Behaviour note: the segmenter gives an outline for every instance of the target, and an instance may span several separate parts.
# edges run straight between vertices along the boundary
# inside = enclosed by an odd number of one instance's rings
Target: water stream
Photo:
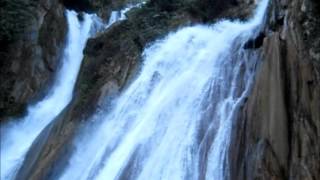
[[[74,141],[75,149],[67,167],[61,175],[60,180],[68,180],[72,179],[83,180],[101,179],[105,180],[126,179],[154,180],[207,179],[217,180],[222,179],[227,179],[228,175],[227,153],[229,145],[232,123],[239,108],[247,96],[254,78],[256,65],[259,58],[256,50],[244,50],[244,43],[258,35],[261,30],[269,0],[261,0],[256,10],[253,17],[245,22],[224,20],[210,26],[204,25],[199,25],[183,28],[176,32],[169,34],[166,38],[157,41],[143,51],[143,65],[141,71],[137,77],[115,102],[111,103],[111,110],[96,114],[91,118],[95,120],[93,124],[88,123],[89,128],[84,129]]]
[[[80,22],[77,16],[77,13],[72,11],[67,11],[66,13],[68,24],[68,31],[66,48],[65,49],[61,67],[57,73],[53,87],[48,93],[44,99],[29,107],[26,117],[13,121],[8,124],[1,124],[1,148],[0,155],[1,167],[0,171],[1,176],[1,180],[13,179],[21,166],[28,150],[36,138],[41,132],[68,104],[71,101],[75,83],[79,70],[83,56],[82,52],[85,46],[87,40],[93,32],[90,30],[94,23],[95,15],[84,14],[83,21]]]

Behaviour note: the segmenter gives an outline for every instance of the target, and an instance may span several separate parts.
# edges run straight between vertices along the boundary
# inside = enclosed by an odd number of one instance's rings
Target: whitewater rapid
[[[28,150],[36,138],[41,132],[68,104],[71,101],[75,83],[80,67],[83,56],[82,52],[85,46],[87,40],[93,32],[90,32],[94,19],[98,18],[94,15],[84,14],[83,20],[81,23],[79,20],[76,12],[68,11],[66,13],[68,24],[68,31],[66,48],[65,49],[61,68],[59,69],[53,86],[44,99],[28,108],[27,115],[23,118],[17,120],[13,120],[8,124],[1,124],[1,141],[0,160],[1,164],[0,173],[1,180],[6,180],[13,179],[21,166]]]
[[[261,0],[252,18],[245,22],[223,20],[211,26],[199,25],[184,28],[174,33],[169,34],[166,38],[157,41],[143,52],[143,66],[137,77],[127,89],[114,102],[110,103],[111,110],[95,114],[84,129],[80,133],[74,141],[75,149],[70,159],[67,167],[62,173],[59,180],[68,180],[72,179],[83,180],[101,179],[106,180],[125,179],[156,180],[161,179],[165,180],[196,179],[210,179],[214,180],[227,179],[228,175],[227,153],[229,145],[232,123],[236,114],[249,92],[254,76],[259,53],[254,50],[244,50],[244,45],[249,39],[257,36],[261,30],[264,22],[265,13],[268,5],[268,0]]]

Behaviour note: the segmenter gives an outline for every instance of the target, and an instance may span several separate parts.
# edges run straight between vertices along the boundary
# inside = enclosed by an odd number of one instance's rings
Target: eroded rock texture
[[[319,3],[315,0],[270,0],[270,6],[266,28],[259,38],[248,43],[246,49],[257,48],[262,54],[262,59],[251,95],[243,106],[239,118],[235,123],[229,161],[231,168],[229,179],[320,179],[320,145],[319,141],[320,121],[320,42]],[[88,41],[85,51],[85,56],[76,87],[75,95],[73,101],[57,118],[53,123],[48,126],[38,138],[29,152],[23,167],[19,171],[17,179],[56,179],[60,172],[65,166],[72,149],[72,140],[77,129],[96,109],[109,102],[108,98],[121,92],[135,75],[140,66],[142,49],[153,41],[180,27],[201,22],[213,22],[220,17],[237,18],[245,18],[252,13],[253,0],[232,0],[228,1],[192,0],[152,0],[141,9],[134,9],[128,13],[128,19],[115,24],[107,31]],[[1,51],[1,69],[0,102],[4,102],[0,107],[5,116],[12,115],[24,109],[24,105],[36,96],[40,89],[45,88],[60,62],[55,60],[63,44],[65,28],[60,29],[65,22],[63,14],[63,7],[56,1],[42,1],[35,7],[41,7],[34,21],[28,23],[30,27],[30,33],[23,32],[23,36],[9,45],[5,51]],[[106,2],[112,3],[117,1],[89,1],[91,9],[79,7],[72,3],[70,7],[77,10],[94,11],[104,18],[108,17],[112,8],[123,6],[123,3],[110,5],[102,4]],[[54,31],[54,35],[47,34]]]
[[[308,179],[312,180],[319,179],[320,175],[320,78],[320,39],[319,2],[309,0],[281,1],[271,0],[266,30],[266,37],[261,48],[263,59],[257,74],[256,81],[251,94],[243,108],[238,121],[234,126],[233,143],[230,150],[231,179]]]
[[[140,8],[133,9],[127,13],[128,19],[117,23],[110,27],[107,31],[88,41],[87,46],[84,51],[85,55],[76,86],[74,98],[70,104],[57,118],[53,123],[48,126],[38,138],[29,152],[23,166],[19,171],[17,179],[56,179],[61,171],[66,165],[73,148],[71,143],[76,132],[82,121],[86,121],[91,115],[105,103],[110,103],[110,97],[119,93],[125,88],[136,74],[141,64],[141,55],[143,50],[148,44],[157,39],[161,38],[170,32],[176,30],[181,27],[195,23],[206,21],[206,16],[201,15],[199,10],[196,12],[190,11],[188,3],[180,3],[174,4],[174,10],[163,8],[163,4],[159,2],[151,2]],[[246,11],[240,11],[245,5],[237,6],[226,1],[225,12],[216,14],[212,21],[222,17],[230,17],[232,18],[248,16],[254,6],[252,4],[246,8]]]
[[[27,104],[40,97],[42,92],[48,87],[59,65],[60,61],[61,51],[63,50],[65,37],[67,30],[66,19],[64,15],[64,7],[56,0],[4,0],[0,2],[1,6],[0,37],[0,111],[0,120],[6,119],[6,117],[20,115],[24,112]]]

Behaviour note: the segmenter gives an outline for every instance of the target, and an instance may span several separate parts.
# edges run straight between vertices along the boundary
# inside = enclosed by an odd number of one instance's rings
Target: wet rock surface
[[[1,2],[1,7],[0,60],[0,121],[7,119],[7,117],[18,116],[22,114],[26,109],[27,104],[41,97],[42,93],[48,88],[60,63],[61,53],[64,47],[65,36],[67,32],[66,19],[64,13],[64,7],[56,0],[51,1],[47,0],[29,1],[15,0],[5,0]]]
[[[261,37],[248,42],[247,49],[258,49],[261,53],[262,58],[251,94],[243,105],[239,118],[233,126],[233,136],[230,152],[230,179],[318,179],[320,175],[320,106],[320,40],[319,3],[315,0],[270,0],[271,2],[265,29]],[[134,9],[128,12],[128,19],[115,24],[105,32],[88,41],[83,62],[77,83],[73,101],[41,134],[30,150],[23,167],[19,171],[17,179],[56,179],[61,171],[66,165],[73,147],[71,142],[77,129],[93,112],[109,103],[113,96],[121,93],[134,77],[141,66],[141,53],[148,44],[183,26],[204,22],[213,22],[223,17],[244,19],[250,15],[254,7],[253,0],[208,1],[190,0],[184,1],[152,0],[140,9]],[[36,15],[26,25],[25,31],[1,34],[0,95],[0,121],[5,117],[21,114],[25,109],[26,104],[37,98],[48,86],[60,62],[57,60],[63,47],[67,27],[63,12],[64,8],[59,2],[42,0],[36,6]],[[76,10],[95,12],[106,19],[114,8],[120,8],[129,1],[84,1],[75,6],[75,2],[65,0],[65,5]]]
[[[135,4],[141,2],[141,0],[60,0],[63,5],[68,9],[74,10],[78,12],[96,13],[97,14],[104,19],[108,19],[112,10],[119,10],[130,4]]]
[[[231,179],[318,179],[320,175],[320,146],[319,142],[320,134],[320,75],[319,56],[314,52],[319,52],[320,38],[319,29],[320,25],[318,4],[314,1],[307,0],[285,1],[276,1],[271,1],[264,41],[261,49],[263,57],[257,74],[256,81],[251,94],[243,108],[238,121],[234,124],[233,141],[230,151]]]
[[[25,166],[20,169],[18,177],[24,179],[56,179],[61,169],[65,167],[69,156],[73,148],[71,143],[74,136],[82,122],[87,120],[93,113],[100,109],[102,104],[108,104],[114,95],[121,93],[135,76],[141,66],[142,55],[143,48],[156,39],[160,39],[170,32],[177,30],[180,27],[195,24],[193,23],[203,22],[204,18],[198,16],[194,16],[184,4],[181,4],[173,11],[161,8],[158,3],[148,3],[141,8],[135,8],[127,13],[128,19],[114,24],[107,31],[88,41],[87,46],[84,51],[85,55],[76,86],[74,99],[70,104],[44,132],[39,137],[27,155]],[[216,15],[216,18],[223,17],[246,17],[248,14],[238,10],[243,6],[226,6],[227,11]],[[251,5],[249,9],[255,7]],[[210,21],[215,21],[215,18]]]

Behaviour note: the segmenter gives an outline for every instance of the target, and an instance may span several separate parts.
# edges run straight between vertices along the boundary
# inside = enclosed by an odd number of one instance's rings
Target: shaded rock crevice
[[[252,39],[251,39],[244,44],[244,49],[256,49],[260,48],[263,44],[263,41],[265,37],[265,35],[262,31],[256,38]]]

